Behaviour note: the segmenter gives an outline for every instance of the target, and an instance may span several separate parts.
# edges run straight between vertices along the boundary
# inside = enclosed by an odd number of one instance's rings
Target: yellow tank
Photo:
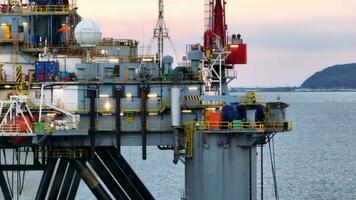
[[[3,25],[1,26],[2,28],[3,36],[3,40],[9,40],[11,37],[11,33],[10,26],[8,25]]]

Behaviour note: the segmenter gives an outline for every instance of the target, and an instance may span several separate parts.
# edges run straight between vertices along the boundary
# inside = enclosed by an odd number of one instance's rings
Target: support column
[[[110,196],[100,184],[99,182],[92,172],[84,165],[79,161],[77,160],[73,161],[72,162],[72,163],[75,168],[77,173],[79,173],[82,178],[97,199],[104,200],[111,200]]]
[[[96,122],[96,99],[97,95],[96,88],[88,88],[87,93],[87,95],[90,100],[90,112],[89,116],[90,120],[90,127],[89,131],[91,147],[91,157],[94,157],[95,149],[95,140]]]
[[[194,132],[193,137],[193,154],[191,158],[186,158],[185,167],[186,199],[193,200],[208,199],[231,200],[256,200],[257,198],[256,156],[256,147],[253,143],[252,139],[242,133],[206,132]]]
[[[64,159],[60,159],[59,164],[55,173],[53,172],[51,173],[55,174],[55,175],[50,192],[48,198],[48,200],[56,200],[58,196],[65,173],[68,164],[68,160]]]
[[[121,88],[115,88],[114,86],[114,90],[116,101],[116,113],[115,117],[116,123],[116,137],[117,151],[118,155],[121,155],[121,99],[122,95]]]
[[[65,176],[62,186],[62,187],[59,194],[58,199],[67,199],[69,192],[71,188],[71,184],[73,181],[75,173],[75,169],[72,164],[69,163]]]
[[[154,198],[139,178],[133,170],[122,156],[117,156],[115,149],[111,148],[104,149],[98,150],[98,154],[100,158],[111,173],[117,181],[124,189],[127,194],[131,199],[140,200],[154,200]]]
[[[76,195],[78,190],[81,179],[80,173],[76,172],[75,173],[72,183],[71,183],[68,195],[67,200],[75,200]],[[72,166],[72,164],[69,165]]]
[[[8,185],[5,179],[5,175],[4,177],[3,171],[0,171],[0,185],[4,199],[5,200],[12,200],[12,196]]]
[[[48,159],[46,166],[46,167],[42,176],[42,178],[36,195],[35,200],[41,200],[45,199],[53,174],[57,161],[57,159]]]
[[[146,86],[142,86],[141,89],[141,112],[142,134],[142,156],[143,160],[146,160],[147,158],[147,121],[146,117],[147,113],[147,88]]]
[[[126,195],[124,190],[117,184],[115,179],[114,178],[103,164],[97,156],[96,156],[90,161],[90,165],[92,166],[96,173],[104,183],[109,190],[116,199],[125,200],[129,200],[129,199]]]

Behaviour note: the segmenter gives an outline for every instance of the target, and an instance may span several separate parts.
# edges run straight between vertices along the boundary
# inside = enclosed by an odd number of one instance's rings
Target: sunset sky
[[[229,33],[241,33],[248,46],[248,65],[237,66],[240,78],[232,83],[232,86],[248,87],[255,86],[299,86],[308,76],[330,65],[356,62],[356,0],[227,0],[227,23],[229,27]],[[95,20],[101,25],[104,37],[127,38],[135,39],[147,45],[152,35],[157,16],[157,0],[102,0],[98,1],[90,0],[77,0],[81,17]],[[185,51],[185,44],[196,43],[202,43],[204,10],[204,0],[165,0],[165,12],[166,22],[172,38],[179,55],[183,55]]]

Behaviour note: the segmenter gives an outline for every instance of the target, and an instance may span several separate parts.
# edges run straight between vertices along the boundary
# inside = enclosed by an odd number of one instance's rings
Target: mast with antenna
[[[162,62],[164,54],[164,40],[167,39],[169,40],[175,54],[177,60],[176,52],[170,37],[169,34],[168,30],[165,23],[164,16],[164,4],[163,0],[158,0],[158,4],[159,8],[158,18],[156,26],[154,30],[154,34],[153,38],[156,39],[157,39],[158,44],[157,42],[158,55],[160,67],[161,72],[163,72],[163,64]]]

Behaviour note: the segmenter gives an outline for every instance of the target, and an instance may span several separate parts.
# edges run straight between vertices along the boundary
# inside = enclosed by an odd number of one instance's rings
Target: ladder
[[[185,141],[185,153],[186,157],[192,157],[193,155],[193,140],[194,126],[194,122],[187,122],[189,123],[184,123],[184,127]]]
[[[204,29],[205,31],[210,30],[212,30],[212,22],[213,12],[214,0],[205,0],[204,7]]]

